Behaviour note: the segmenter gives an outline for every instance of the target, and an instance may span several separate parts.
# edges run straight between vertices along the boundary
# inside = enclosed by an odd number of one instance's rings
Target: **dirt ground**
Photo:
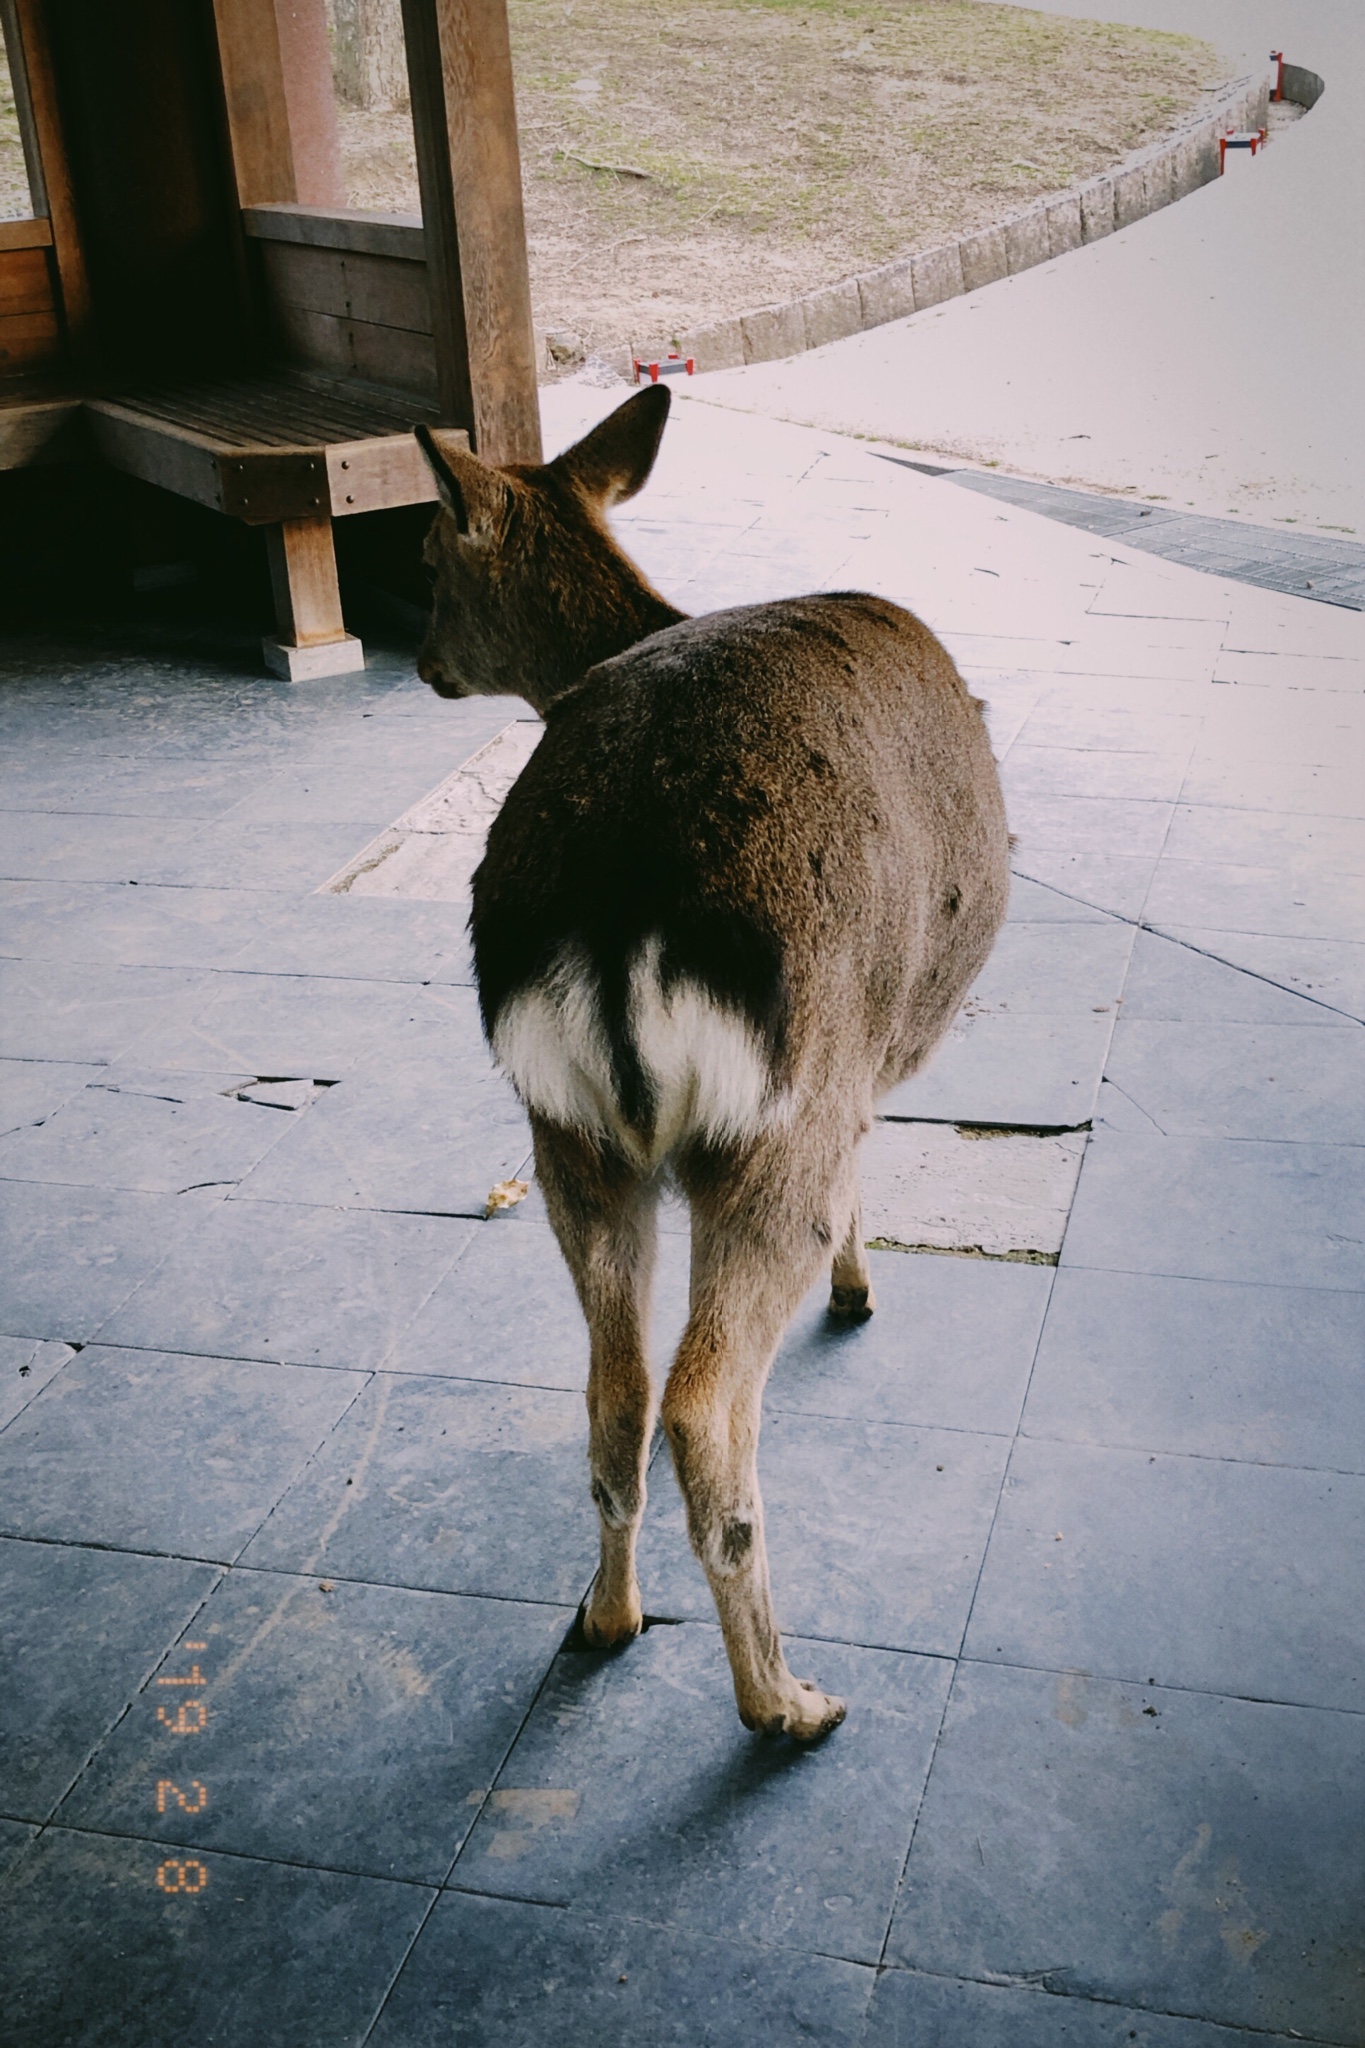
[[[1230,73],[1209,45],[1189,38],[1044,15],[987,0],[902,0],[902,4],[785,0],[738,6],[710,0],[510,0],[536,332],[567,331],[591,351],[626,342],[658,347],[696,323],[784,298],[995,220],[1111,165],[1197,109]],[[416,181],[407,116],[341,109],[350,203],[416,211]]]
[[[773,0],[738,6],[719,0],[510,0],[536,334],[574,337],[586,352],[627,344],[656,349],[699,322],[773,302],[992,221],[1110,165],[1197,109],[1229,73],[1210,46],[1195,39],[1050,16],[987,0]],[[410,115],[339,106],[348,201],[358,208],[419,212]],[[0,61],[0,218],[30,211],[7,72]]]

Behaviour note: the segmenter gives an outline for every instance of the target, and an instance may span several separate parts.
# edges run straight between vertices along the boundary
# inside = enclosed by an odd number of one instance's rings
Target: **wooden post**
[[[344,208],[346,202],[326,27],[325,0],[213,0],[239,205],[286,203]]]
[[[346,633],[342,615],[330,516],[286,521],[265,529],[279,634],[262,642],[265,659],[271,671],[294,681],[347,673],[365,668],[362,642]]]
[[[506,0],[403,0],[412,111],[444,423],[467,428],[475,451],[492,463],[541,460],[540,423]]]
[[[39,0],[15,0],[7,21],[17,32],[24,75],[24,93],[19,102],[25,117],[25,154],[36,156],[41,169],[43,197],[50,225],[65,326],[76,365],[84,369],[94,368],[95,341],[90,290],[58,105],[51,51]]]

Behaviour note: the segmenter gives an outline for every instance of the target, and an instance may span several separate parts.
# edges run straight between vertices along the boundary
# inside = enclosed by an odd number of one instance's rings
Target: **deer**
[[[650,477],[670,407],[666,386],[636,393],[554,461],[493,467],[428,427],[416,430],[440,499],[424,552],[434,600],[417,672],[439,695],[516,694],[544,719],[544,735],[493,822],[472,888],[471,939],[485,1037],[530,1119],[536,1178],[587,1324],[589,1489],[600,1521],[600,1562],[578,1618],[582,1639],[600,1649],[626,1644],[644,1625],[635,1559],[656,1421],[671,1448],[692,1547],[710,1583],[744,1727],[812,1744],[844,1720],[846,1703],[788,1669],[770,1588],[757,1460],[763,1391],[788,1320],[829,1261],[832,1317],[857,1323],[875,1308],[862,1232],[857,1153],[880,1095],[918,1069],[943,1035],[986,959],[1006,910],[1009,838],[982,708],[929,628],[900,606],[862,592],[800,596],[690,617],[669,603],[620,549],[606,516]],[[659,1398],[646,1351],[658,1207],[665,1186],[687,1201],[691,1218],[690,1314]]]

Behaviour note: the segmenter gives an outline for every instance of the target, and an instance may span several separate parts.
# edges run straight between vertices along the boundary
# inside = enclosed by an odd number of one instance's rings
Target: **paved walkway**
[[[1359,401],[1359,337],[1365,324],[1365,167],[1357,113],[1365,83],[1365,37],[1356,0],[1042,0],[1053,11],[1110,18],[1207,37],[1240,67],[1263,66],[1272,47],[1324,77],[1328,89],[1313,112],[1282,133],[1262,158],[1107,239],[933,309],[785,362],[716,373],[698,381],[714,402],[896,443],[934,459],[1000,463],[1005,469],[1077,487],[1131,492],[1176,511],[1365,539],[1365,406]]]
[[[848,1724],[811,1755],[745,1736],[666,1468],[656,1462],[642,1576],[652,1627],[621,1656],[583,1654],[569,1634],[592,1564],[578,1315],[536,1200],[481,1221],[486,1190],[525,1162],[525,1125],[480,1047],[459,904],[316,891],[519,712],[515,703],[438,704],[397,654],[357,678],[293,688],[243,672],[244,648],[168,633],[12,642],[0,684],[6,806],[0,826],[0,1422],[0,1934],[7,2043],[390,2048],[790,2048],[1230,2048],[1234,2040],[1365,2043],[1365,1622],[1365,1185],[1365,923],[1361,813],[1365,630],[1355,614],[1218,581],[883,462],[829,436],[680,403],[652,486],[620,526],[669,593],[697,609],[811,587],[870,586],[924,612],[987,700],[1019,843],[1011,925],[944,1057],[874,1137],[890,1217],[925,1194],[905,1165],[928,1132],[972,1158],[1065,1124],[1085,1156],[1058,1263],[875,1252],[879,1315],[835,1337],[812,1300],[789,1336],[770,1389],[763,1459],[776,1583],[798,1666],[849,1697]],[[661,1344],[682,1313],[684,1240],[669,1228],[659,1294]],[[559,439],[611,397],[564,387],[550,397]]]

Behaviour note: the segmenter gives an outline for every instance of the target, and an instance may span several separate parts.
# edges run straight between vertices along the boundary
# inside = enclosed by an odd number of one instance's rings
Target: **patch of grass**
[[[997,220],[1033,198],[1068,188],[1174,126],[1227,74],[1210,46],[1192,38],[1041,14],[984,0],[509,0],[537,327],[571,327],[592,347],[627,339],[659,343],[698,321],[779,299]],[[408,117],[343,114],[355,204],[416,206]],[[644,180],[575,162],[641,168]]]

